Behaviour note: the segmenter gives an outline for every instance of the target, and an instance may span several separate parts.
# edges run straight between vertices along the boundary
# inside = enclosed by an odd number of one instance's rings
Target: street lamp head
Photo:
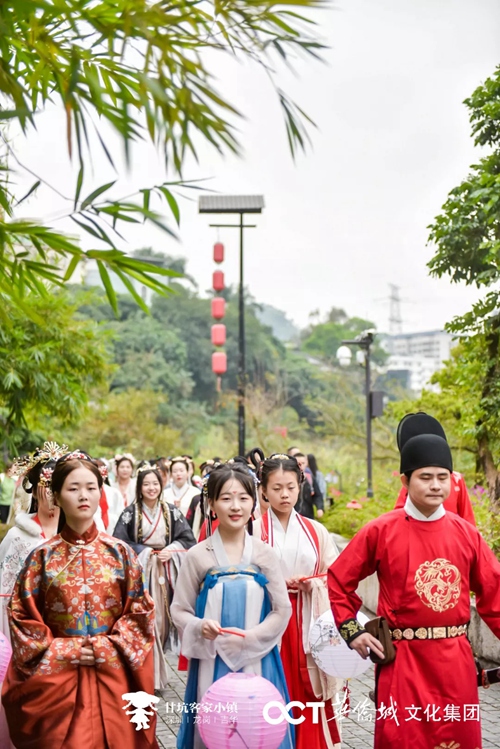
[[[366,345],[370,345],[372,344],[376,334],[376,330],[372,328],[373,329],[368,329],[364,331],[360,334],[359,339]]]
[[[352,358],[352,353],[349,347],[345,345],[339,347],[336,353],[337,360],[342,367],[346,367],[350,365]]]

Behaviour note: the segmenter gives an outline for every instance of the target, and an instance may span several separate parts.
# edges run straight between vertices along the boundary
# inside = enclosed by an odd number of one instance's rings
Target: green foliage
[[[95,397],[87,410],[86,417],[80,420],[77,427],[60,431],[60,438],[87,451],[93,455],[109,455],[117,451],[129,451],[137,456],[150,458],[172,454],[179,445],[181,437],[178,431],[160,423],[160,408],[166,401],[165,396],[151,390],[132,390],[120,392],[102,392],[100,397]]]
[[[449,330],[466,334],[461,344],[460,353],[436,379],[450,397],[455,399],[456,407],[464,416],[460,430],[463,436],[475,441],[478,466],[486,478],[491,500],[500,501],[500,481],[498,470],[500,386],[500,292],[495,288],[500,278],[500,66],[494,75],[481,85],[465,103],[468,108],[476,146],[488,147],[489,153],[473,166],[467,179],[451,191],[441,213],[430,228],[430,238],[437,246],[435,255],[429,264],[432,274],[438,276],[448,275],[453,282],[463,281],[468,285],[490,288],[489,292],[464,315],[456,318],[448,325]]]
[[[349,318],[343,310],[333,308],[329,314],[329,318],[325,323],[320,323],[305,331],[303,338],[303,350],[320,358],[332,365],[338,365],[336,354],[343,340],[353,339],[366,330],[375,328],[374,322],[357,317]],[[388,356],[376,341],[372,349],[372,357],[374,362],[382,364]]]
[[[211,359],[213,348],[211,341],[211,327],[213,323],[209,299],[202,299],[193,291],[177,284],[172,287],[175,293],[168,297],[154,297],[150,316],[136,310],[126,296],[118,296],[119,319],[115,320],[112,311],[102,295],[93,302],[80,307],[80,314],[103,323],[105,328],[113,333],[112,354],[114,363],[118,366],[111,383],[111,389],[137,388],[142,390],[145,386],[168,395],[171,404],[192,396],[198,401],[213,403],[216,399],[216,379],[211,370]],[[246,307],[247,379],[257,386],[264,386],[281,365],[284,347],[257,318],[252,304]],[[225,321],[228,339],[225,349],[228,356],[228,371],[224,379],[224,389],[235,390],[237,385],[238,343],[238,317],[236,297],[230,289],[226,294],[228,303]]]
[[[187,352],[185,343],[176,332],[167,328],[156,319],[148,319],[141,311],[123,321],[110,323],[109,329],[117,333],[113,343],[114,353],[114,361],[117,367],[112,380],[111,389],[120,391],[130,389],[144,390],[148,389],[163,393],[170,397],[181,398],[188,398],[192,392],[193,383],[187,367]]]
[[[344,496],[336,499],[333,507],[327,511],[322,519],[323,523],[329,531],[340,535],[346,538],[351,538],[368,522],[393,509],[398,495],[394,490],[383,489],[379,487],[374,498],[369,499],[365,497],[359,498],[362,509],[353,509],[345,507],[350,498]]]
[[[66,145],[70,159],[75,155],[79,166],[73,195],[66,195],[22,163],[4,133],[0,132],[3,164],[12,162],[35,180],[24,196],[16,201],[9,172],[4,166],[0,185],[0,291],[29,316],[41,323],[24,299],[25,292],[44,294],[46,283],[62,285],[71,279],[78,265],[87,258],[95,259],[110,303],[117,312],[117,301],[109,275],[110,270],[119,276],[139,306],[145,307],[132,282],[136,280],[161,293],[167,293],[169,270],[152,266],[119,251],[122,226],[150,221],[172,236],[173,230],[164,220],[166,210],[179,225],[180,211],[175,192],[178,187],[194,188],[189,182],[170,181],[137,190],[133,196],[117,197],[118,179],[99,186],[92,183],[91,161],[97,156],[106,158],[116,171],[109,145],[104,141],[102,123],[107,123],[122,141],[129,164],[131,143],[149,139],[163,155],[166,167],[180,177],[187,154],[197,155],[198,142],[209,142],[219,153],[240,152],[234,125],[240,115],[215,87],[205,57],[214,51],[261,64],[273,82],[275,61],[289,62],[289,56],[299,52],[316,57],[321,46],[314,35],[311,21],[296,11],[321,6],[323,0],[284,0],[277,6],[273,0],[225,0],[214,4],[201,0],[179,0],[172,3],[129,0],[8,0],[0,4],[0,90],[2,97],[0,121],[16,121],[27,136],[36,124],[36,117],[50,104],[59,108],[66,121]],[[49,189],[64,203],[66,215],[97,245],[84,252],[76,241],[41,222],[16,219],[16,207],[41,189]],[[306,145],[308,116],[277,88],[292,153]],[[97,137],[99,153],[91,146]]]
[[[498,282],[500,275],[500,65],[492,76],[465,101],[468,111],[476,146],[488,146],[490,152],[472,167],[467,179],[451,191],[441,213],[430,227],[430,239],[437,247],[435,255],[428,264],[432,274],[438,276],[449,275],[453,282],[465,281],[467,285],[473,284],[479,287],[488,287]],[[452,322],[452,330],[475,330],[482,319],[492,314],[498,306],[499,292],[495,290],[473,308],[473,312]]]
[[[498,504],[491,502],[487,492],[480,486],[474,487],[470,495],[476,521],[479,530],[485,540],[500,559],[500,513]]]
[[[2,422],[4,446],[14,451],[18,445],[26,440],[27,414],[32,414],[31,423],[49,414],[65,425],[80,417],[85,406],[89,389],[103,383],[108,371],[104,339],[93,322],[74,320],[75,308],[63,293],[46,297],[27,296],[26,301],[33,309],[35,314],[44,320],[44,326],[39,326],[13,304],[3,300],[3,309],[6,321],[0,328],[0,418]]]

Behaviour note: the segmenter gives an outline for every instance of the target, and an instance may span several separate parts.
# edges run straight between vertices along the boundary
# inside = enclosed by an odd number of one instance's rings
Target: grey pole
[[[260,195],[204,195],[199,198],[199,212],[213,214],[239,214],[240,219],[239,224],[210,224],[211,227],[224,228],[238,228],[240,236],[240,263],[239,296],[238,368],[237,385],[238,407],[238,451],[240,455],[245,455],[245,402],[246,380],[245,349],[245,320],[244,297],[244,253],[243,234],[245,228],[255,228],[255,225],[244,225],[244,214],[260,214],[264,207],[264,198]]]
[[[371,341],[368,341],[365,350],[365,369],[366,381],[365,385],[366,395],[366,432],[367,454],[367,497],[373,497],[372,474],[372,434],[371,411],[371,381],[370,358]]]
[[[243,213],[240,213],[240,270],[239,293],[239,349],[238,372],[238,455],[245,456],[245,379],[246,375],[245,370],[245,320],[244,297],[244,255],[243,234],[244,224]]]

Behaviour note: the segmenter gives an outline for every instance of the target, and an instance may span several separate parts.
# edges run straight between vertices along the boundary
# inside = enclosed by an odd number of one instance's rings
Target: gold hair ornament
[[[56,461],[68,451],[68,445],[59,446],[56,442],[50,441],[46,441],[42,448],[37,448],[32,454],[19,457],[14,460],[10,472],[12,477],[17,478],[25,477],[37,464],[41,462]],[[40,483],[42,483],[42,476],[44,481],[50,482],[48,474],[43,476],[44,472],[42,469]],[[48,485],[46,482],[42,485]]]

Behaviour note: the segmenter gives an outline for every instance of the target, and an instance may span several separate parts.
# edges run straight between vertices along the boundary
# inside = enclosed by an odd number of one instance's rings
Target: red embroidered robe
[[[465,635],[443,639],[424,639],[425,627],[455,627],[466,624],[470,618],[470,590],[475,591],[478,612],[495,634],[500,637],[500,564],[479,533],[472,525],[456,515],[448,512],[438,520],[427,522],[414,519],[403,510],[394,510],[370,522],[354,537],[329,570],[328,581],[331,605],[338,628],[349,627],[363,603],[356,593],[359,582],[376,571],[381,585],[377,614],[386,617],[391,630],[411,628],[417,632],[412,640],[401,639],[394,642],[397,653],[394,663],[377,668],[377,719],[375,725],[375,749],[479,749],[481,742],[480,722],[477,715],[478,693],[474,660],[470,644]]]
[[[143,587],[142,571],[134,552],[124,543],[98,531],[94,525],[81,537],[66,526],[61,533],[31,553],[15,587],[9,610],[13,656],[4,684],[2,696],[13,744],[20,749],[158,749],[155,735],[156,715],[150,717],[149,729],[136,730],[125,710],[124,694],[142,690],[154,696],[153,646],[154,603]],[[85,637],[90,637],[96,660],[96,666],[81,666],[77,663]]]

